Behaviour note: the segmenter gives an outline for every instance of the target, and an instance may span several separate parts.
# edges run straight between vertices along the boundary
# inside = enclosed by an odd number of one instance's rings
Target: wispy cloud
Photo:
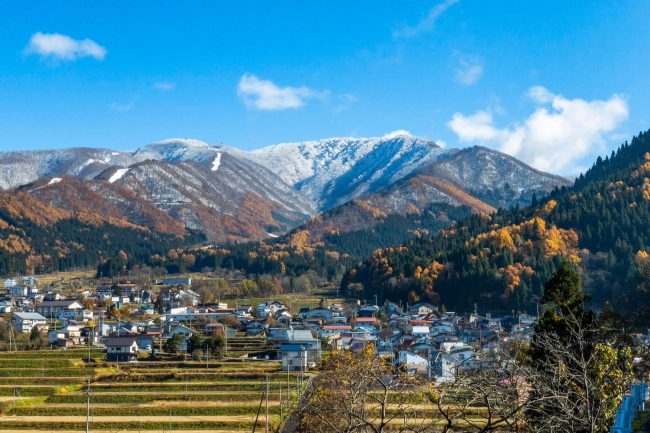
[[[126,112],[130,111],[135,107],[135,103],[134,102],[124,103],[118,103],[114,102],[109,105],[109,108],[112,110],[122,112]]]
[[[482,59],[476,56],[470,56],[458,53],[456,56],[458,60],[455,72],[455,81],[465,86],[471,86],[477,82],[482,78],[484,70]]]
[[[248,108],[257,110],[270,111],[276,111],[299,108],[305,105],[308,100],[313,99],[325,99],[329,97],[329,91],[318,91],[304,86],[298,87],[293,87],[289,86],[281,87],[269,80],[261,79],[254,75],[250,74],[244,74],[239,81],[237,88],[237,92]]]
[[[101,61],[106,55],[106,49],[91,39],[76,40],[66,35],[55,33],[48,34],[39,32],[31,36],[30,40],[25,50],[26,54],[34,54],[44,58],[58,60],[73,61],[82,57],[91,57]]]
[[[495,126],[493,114],[490,110],[482,110],[467,116],[461,113],[454,114],[448,125],[456,134],[461,142],[476,143],[495,147],[528,163],[538,169],[568,174],[574,174],[580,169],[583,159],[603,150],[610,133],[614,133],[628,117],[629,111],[627,100],[622,95],[614,95],[606,100],[569,99],[561,95],[555,94],[543,87],[537,86],[529,89],[528,95],[537,106],[533,113],[523,120],[502,128]]]
[[[411,38],[432,30],[441,16],[452,6],[460,0],[444,0],[429,10],[426,16],[421,19],[416,25],[406,25],[392,32],[395,39],[404,39]]]
[[[164,91],[168,91],[172,90],[176,87],[176,83],[172,82],[164,81],[162,82],[158,82],[154,83],[153,87],[158,90]]]
[[[337,103],[334,108],[334,113],[340,113],[346,111],[352,107],[356,103],[360,100],[356,95],[349,93],[345,93],[337,96],[336,99]]]

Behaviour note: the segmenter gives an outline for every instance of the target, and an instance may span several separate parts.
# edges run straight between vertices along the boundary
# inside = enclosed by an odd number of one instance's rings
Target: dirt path
[[[113,403],[93,403],[93,408],[121,408],[126,407],[149,408],[167,407],[171,408],[180,407],[193,407],[197,406],[197,401],[177,401],[155,400],[150,402],[137,404]],[[216,401],[200,401],[201,407],[217,408],[237,406],[238,407],[252,407],[256,410],[259,403],[259,398],[251,400],[238,400]],[[76,408],[82,410],[86,409],[86,403],[50,403],[40,407],[55,408]],[[269,406],[280,406],[280,401],[269,401]]]
[[[92,430],[93,433],[142,433],[148,431],[143,429],[137,430],[132,430],[113,429],[109,430]],[[42,433],[44,430],[27,430],[22,429],[18,430],[2,430],[2,433]],[[241,433],[249,430],[220,430],[208,429],[209,432],[214,433]],[[178,430],[174,429],[172,433],[195,433],[202,430]],[[79,430],[56,430],[56,433],[80,433]],[[159,430],[153,430],[157,432]]]
[[[241,394],[256,395],[260,396],[261,390],[233,390],[213,391],[189,390],[186,393],[184,390],[170,391],[97,391],[93,390],[93,395],[170,395],[184,396],[185,394],[190,395],[224,395]],[[80,394],[66,394],[69,395],[82,395]]]
[[[143,422],[158,422],[162,423],[169,422],[175,423],[182,422],[251,422],[255,420],[255,415],[219,415],[173,416],[95,416],[93,421],[98,422],[114,423]],[[84,423],[86,420],[86,416],[2,416],[0,419],[0,426],[5,422],[49,423]]]

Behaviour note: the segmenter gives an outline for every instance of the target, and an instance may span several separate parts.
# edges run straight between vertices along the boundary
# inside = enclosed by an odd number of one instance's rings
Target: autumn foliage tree
[[[368,344],[361,352],[339,351],[334,353],[325,361],[320,373],[314,380],[307,394],[301,413],[300,431],[305,432],[341,433],[366,432],[370,431],[380,433],[388,431],[391,424],[396,421],[410,423],[413,411],[406,398],[409,390],[413,389],[414,385],[406,379],[405,375],[387,360],[376,356],[374,345]]]

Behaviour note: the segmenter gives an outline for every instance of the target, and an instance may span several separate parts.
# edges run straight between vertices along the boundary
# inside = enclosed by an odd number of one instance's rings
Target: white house
[[[282,346],[292,346],[290,352],[294,352],[296,347],[300,346],[306,353],[307,358],[306,362],[315,364],[321,360],[321,341],[313,336],[311,330],[299,330],[289,329],[284,331],[284,335],[280,334],[277,338],[282,344]],[[281,356],[285,356],[284,352],[281,347],[280,354]],[[293,354],[290,358],[297,355]]]
[[[38,280],[36,277],[30,276],[26,276],[21,279],[22,283],[22,284],[32,287],[30,286],[35,286],[38,284]]]
[[[177,334],[183,335],[184,340],[178,347],[180,350],[187,351],[187,342],[188,338],[192,336],[195,332],[190,328],[181,324],[177,324],[175,325],[171,325],[169,332],[167,334],[167,338],[170,338]]]
[[[459,369],[467,365],[476,356],[473,348],[461,342],[445,342],[441,344],[440,350],[436,352],[432,352],[431,367],[431,374],[438,381],[453,381]]]
[[[4,281],[4,288],[10,288],[15,286],[18,284],[16,280],[12,278],[6,278]]]
[[[13,319],[15,327],[18,331],[26,333],[30,332],[36,325],[41,332],[48,330],[47,319],[39,313],[29,312],[15,312],[13,315]]]
[[[36,311],[46,317],[51,318],[77,318],[81,316],[81,312],[84,308],[77,300],[53,300],[51,301],[44,301],[36,306]]]
[[[180,290],[178,294],[179,299],[186,305],[190,305],[195,306],[199,304],[200,299],[200,295],[193,291],[189,289],[184,289],[186,290]]]
[[[283,344],[280,348],[280,354],[282,362],[282,371],[307,371],[311,365],[315,364],[308,362],[308,354],[306,345],[296,344]]]
[[[433,304],[426,303],[422,302],[424,303],[418,303],[414,305],[409,308],[409,313],[416,316],[425,315],[437,311],[437,308],[432,305]]]
[[[112,362],[131,362],[136,361],[140,349],[136,338],[132,336],[128,336],[126,337],[115,337],[107,338],[105,342],[107,350],[106,353],[106,360]]]
[[[301,318],[308,321],[310,320],[321,319],[326,322],[328,322],[332,320],[335,313],[334,311],[328,308],[316,308],[308,311],[300,313]]]
[[[406,370],[409,375],[413,375],[417,374],[426,375],[428,371],[429,367],[429,363],[427,359],[410,351],[403,350],[399,352],[399,364],[403,366]]]
[[[412,335],[417,337],[418,336],[425,336],[429,334],[430,330],[428,326],[413,326],[411,332]]]
[[[28,296],[30,292],[29,287],[22,285],[15,285],[11,287],[10,286],[8,293],[11,297],[24,297]]]
[[[252,306],[250,305],[243,305],[235,308],[234,313],[238,315],[239,316],[249,316],[252,312]]]

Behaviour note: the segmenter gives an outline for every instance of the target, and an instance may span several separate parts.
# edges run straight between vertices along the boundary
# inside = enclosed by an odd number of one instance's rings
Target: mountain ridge
[[[211,242],[226,242],[256,240],[282,235],[324,211],[349,203],[375,208],[387,215],[400,215],[424,209],[435,202],[455,206],[468,206],[476,212],[489,213],[498,207],[509,207],[529,201],[534,193],[542,195],[566,181],[556,176],[537,171],[513,158],[487,148],[443,149],[433,141],[401,132],[379,137],[362,138],[344,137],[272,145],[248,152],[228,146],[214,146],[200,140],[184,138],[172,138],[145,145],[131,152],[114,151],[109,149],[75,148],[61,150],[0,153],[0,185],[17,187],[36,183],[40,189],[34,195],[60,207],[80,211],[84,203],[77,197],[92,196],[87,202],[113,215],[133,218],[136,223],[147,223],[180,234],[177,224],[170,224],[169,216],[184,228],[205,232]],[[140,204],[142,211],[123,205],[124,213],[115,209],[127,194]],[[55,180],[73,177],[83,182],[61,182]],[[111,203],[98,204],[102,197]],[[103,194],[91,194],[86,187]],[[472,177],[462,177],[465,172],[472,173]],[[43,183],[41,179],[49,179],[53,184]],[[510,179],[507,189],[503,179]],[[371,225],[377,221],[370,219],[366,222]],[[484,188],[474,190],[480,183]]]

